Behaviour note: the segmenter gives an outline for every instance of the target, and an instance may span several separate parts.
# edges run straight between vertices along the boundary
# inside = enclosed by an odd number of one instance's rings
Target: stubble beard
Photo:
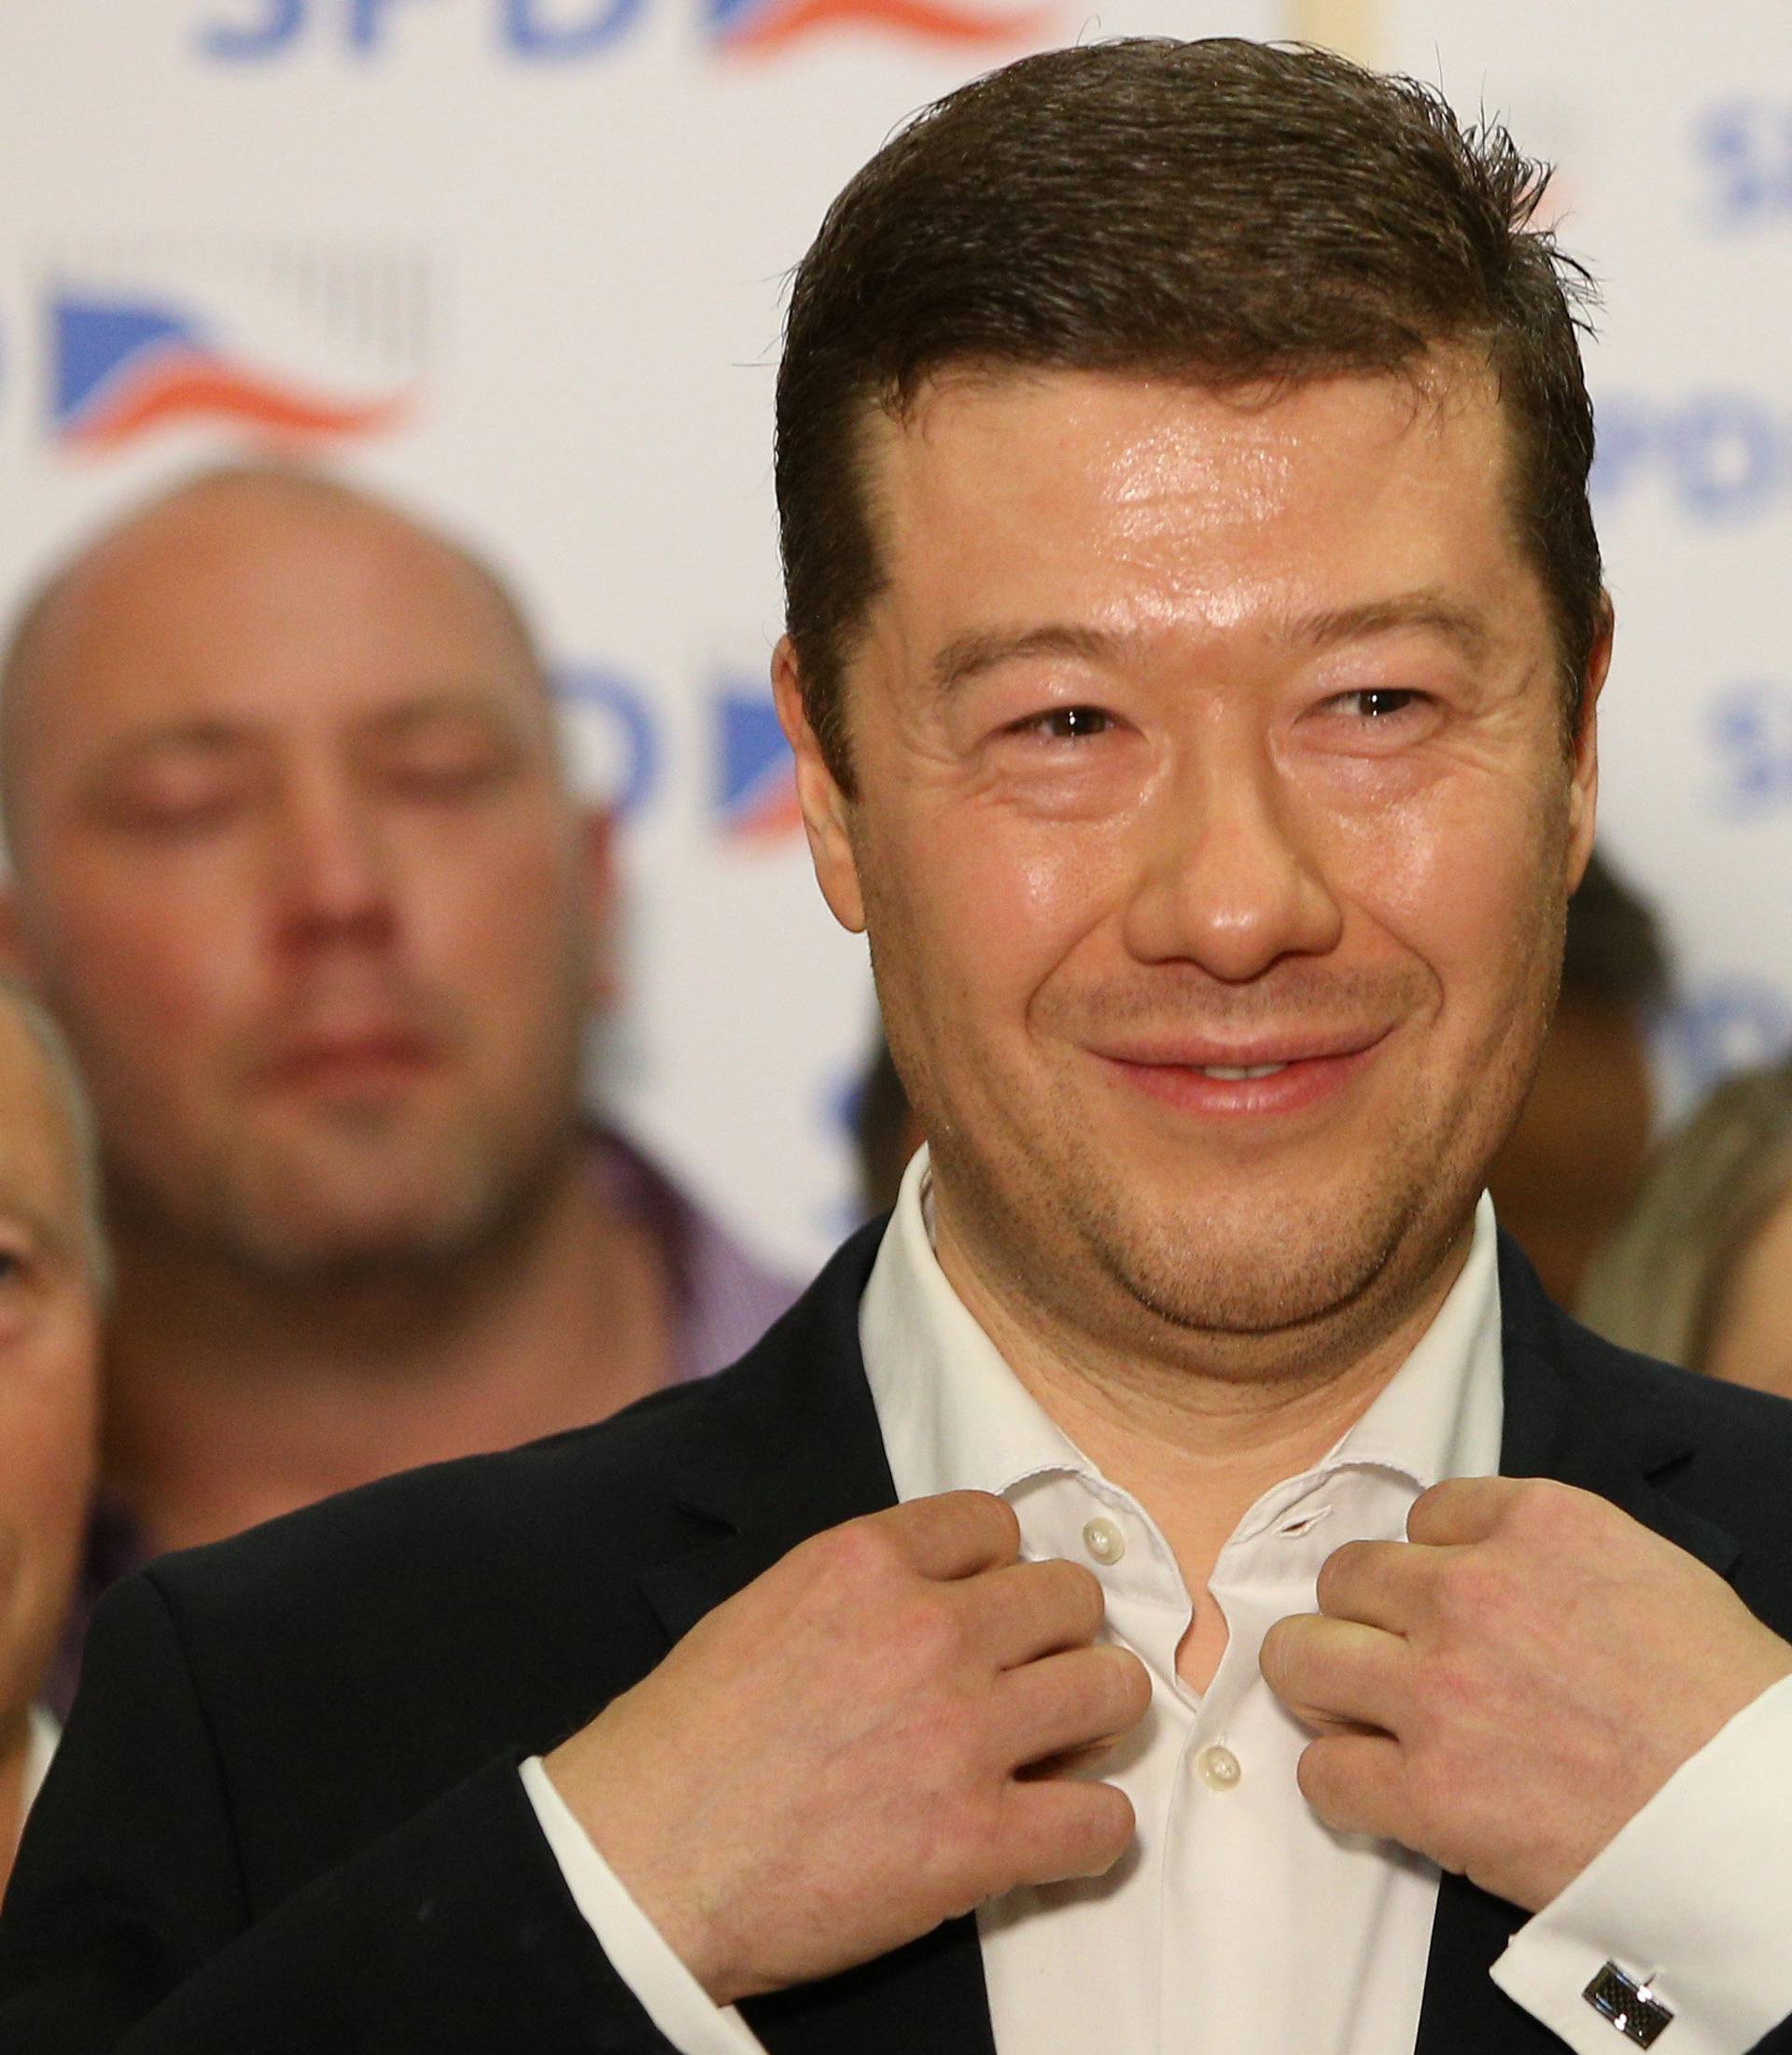
[[[429,1287],[525,1235],[559,1190],[579,1145],[580,1121],[576,1072],[558,1095],[545,1083],[527,1121],[481,1108],[420,1132],[402,1133],[402,1125],[366,1117],[333,1133],[294,1140],[257,1131],[251,1115],[202,1163],[185,1165],[178,1187],[161,1167],[147,1176],[120,1152],[107,1154],[107,1201],[126,1246],[135,1237],[153,1250],[187,1249],[252,1286],[276,1292],[357,1291],[391,1284]]]
[[[1029,1306],[1054,1328],[1111,1350],[1253,1381],[1315,1369],[1394,1326],[1464,1232],[1492,1156],[1521,1106],[1543,1035],[1541,1024],[1442,1097],[1421,1096],[1418,1077],[1368,1143],[1359,1138],[1322,1189],[1299,1173],[1244,1181],[1231,1204],[1210,1158],[1186,1197],[1145,1188],[1099,1145],[1099,1127],[1073,1103],[980,1109],[973,1119],[943,1112],[930,1131],[933,1162],[965,1251],[991,1287]]]

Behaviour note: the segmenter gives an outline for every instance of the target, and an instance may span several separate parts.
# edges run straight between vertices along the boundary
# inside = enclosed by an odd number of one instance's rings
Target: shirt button
[[[1114,1523],[1103,1517],[1096,1517],[1087,1522],[1083,1530],[1083,1538],[1089,1554],[1098,1562],[1107,1566],[1116,1563],[1125,1556],[1127,1545],[1124,1534]]]
[[[1225,1792],[1236,1788],[1241,1780],[1242,1770],[1238,1758],[1229,1749],[1221,1744],[1204,1749],[1197,1759],[1197,1770],[1204,1783],[1214,1792]]]

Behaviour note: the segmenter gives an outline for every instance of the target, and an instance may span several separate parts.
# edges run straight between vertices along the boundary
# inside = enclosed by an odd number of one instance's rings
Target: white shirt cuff
[[[1632,2044],[1582,1995],[1608,1961],[1651,1990],[1674,2017],[1654,2044],[1659,2055],[1744,2055],[1792,2009],[1792,1678],[1763,1693],[1688,1760],[1561,1894],[1519,1931],[1491,1972],[1494,1981],[1577,2055],[1619,2055]]]
[[[520,1773],[523,1785],[578,1908],[596,1936],[609,1963],[637,1998],[656,2028],[683,2055],[764,2055],[763,2048],[734,2007],[718,2007],[623,1885],[555,1789],[539,1755],[523,1763]]]

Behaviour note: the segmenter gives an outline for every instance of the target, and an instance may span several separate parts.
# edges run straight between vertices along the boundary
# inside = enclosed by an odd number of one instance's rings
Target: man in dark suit
[[[869,934],[892,1053],[928,1135],[889,1224],[864,1231],[743,1364],[581,1434],[387,1483],[127,1581],[102,1611],[68,1738],[34,1819],[6,1920],[0,2027],[19,2055],[377,2049],[1006,2055],[1190,2048],[1211,2054],[1792,2049],[1791,1538],[1782,1513],[1792,1413],[1613,1351],[1566,1322],[1497,1234],[1480,1187],[1531,1079],[1556,989],[1565,900],[1589,851],[1609,621],[1585,492],[1592,432],[1560,260],[1526,225],[1539,182],[1501,133],[1467,139],[1435,99],[1314,52],[1135,42],[1049,54],[965,89],[887,147],[837,203],[796,279],[779,390],[778,479],[791,625],[775,667],[819,880],[837,916]]]

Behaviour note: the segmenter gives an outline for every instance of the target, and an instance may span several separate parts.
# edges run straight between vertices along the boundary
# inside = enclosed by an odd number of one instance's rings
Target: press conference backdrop
[[[0,0],[0,605],[109,511],[200,465],[272,441],[330,464],[452,525],[507,566],[539,620],[583,780],[621,815],[630,909],[629,998],[608,1051],[606,1090],[620,1114],[768,1254],[810,1264],[852,1214],[847,1108],[873,1017],[862,944],[833,930],[810,878],[765,678],[780,618],[769,470],[771,400],[782,279],[837,188],[907,111],[1025,49],[1124,32],[1309,36],[1441,82],[1462,111],[1500,110],[1528,147],[1558,161],[1564,238],[1603,277],[1608,311],[1590,365],[1603,433],[1597,499],[1621,627],[1603,733],[1608,843],[1667,911],[1687,995],[1659,1048],[1670,1099],[1792,1039],[1792,22],[1784,0]]]

